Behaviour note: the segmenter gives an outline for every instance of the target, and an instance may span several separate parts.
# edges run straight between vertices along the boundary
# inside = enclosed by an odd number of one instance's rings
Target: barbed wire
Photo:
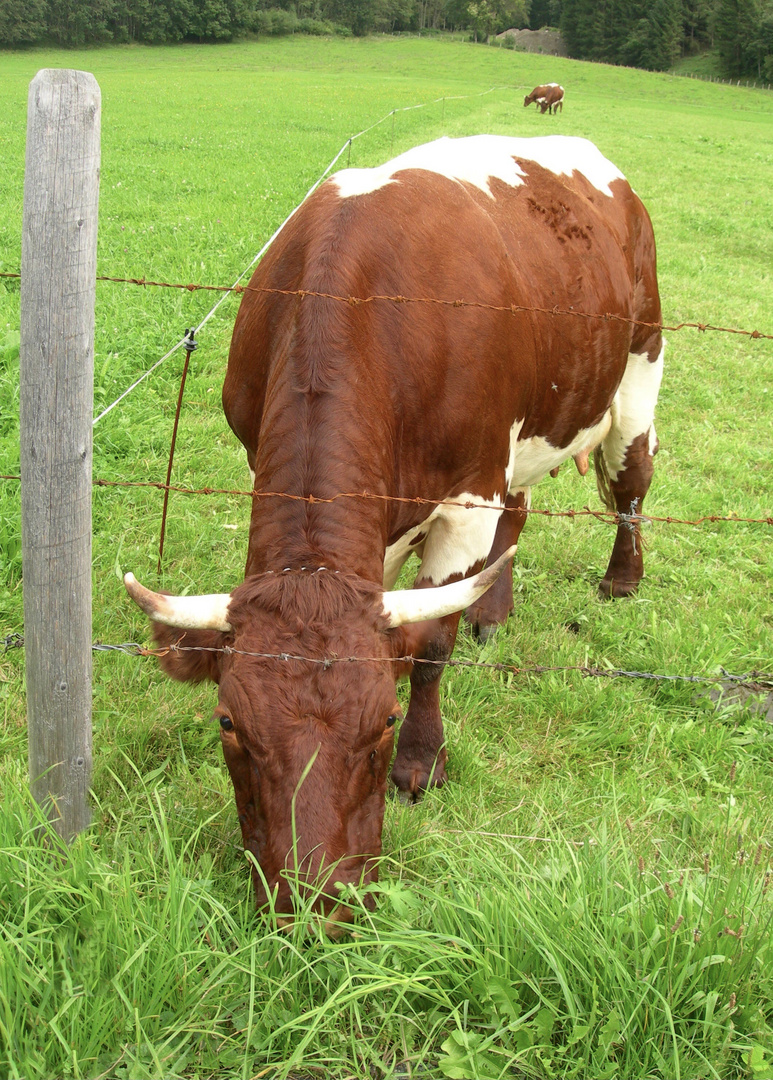
[[[753,671],[741,674],[733,674],[721,667],[718,673],[697,675],[663,674],[587,665],[534,665],[524,666],[501,662],[464,660],[460,659],[438,660],[421,658],[410,655],[398,657],[345,656],[310,657],[302,654],[261,652],[237,649],[230,646],[219,647],[185,646],[178,642],[159,648],[149,648],[134,642],[111,644],[97,642],[91,645],[94,652],[118,652],[144,658],[158,658],[173,653],[200,653],[243,656],[267,661],[302,662],[328,669],[335,665],[362,663],[411,663],[443,668],[477,669],[523,676],[540,676],[548,674],[577,672],[585,677],[600,678],[622,678],[666,682],[714,684],[724,681],[762,691],[773,690],[773,672]],[[2,641],[3,653],[24,648],[24,636],[13,632]]]
[[[353,307],[378,302],[389,302],[395,304],[423,304],[450,307],[455,309],[468,308],[515,315],[522,313],[546,315],[553,317],[574,317],[607,322],[618,322],[641,328],[672,332],[677,332],[686,329],[696,329],[701,332],[713,331],[745,336],[755,340],[773,340],[773,334],[735,327],[727,327],[700,321],[684,321],[677,323],[654,322],[634,319],[611,312],[590,313],[556,306],[549,308],[516,304],[499,305],[460,298],[452,299],[433,297],[411,297],[400,295],[375,294],[361,297],[351,295],[347,296],[304,289],[289,290],[236,284],[231,286],[208,285],[201,283],[172,283],[139,278],[125,278],[98,276],[96,280],[148,287],[172,288],[190,291],[213,291],[239,294],[250,292],[307,298],[323,299],[343,303]],[[0,274],[5,277],[20,276],[9,274]]]
[[[362,297],[335,294],[303,289],[288,290],[275,288],[244,286],[209,286],[198,284],[178,284],[147,281],[143,279],[124,279],[103,277],[97,279],[113,282],[176,288],[194,291],[201,289],[242,293],[249,292],[297,297],[302,300],[306,298],[324,299],[356,306],[378,302],[387,302],[395,304],[423,304],[450,307],[455,309],[469,308],[514,315],[522,313],[585,318],[591,320],[619,322],[638,327],[674,332],[690,328],[705,332],[709,330],[747,336],[753,339],[773,340],[773,335],[756,330],[720,326],[706,322],[686,321],[674,324],[637,320],[609,312],[593,313],[578,311],[572,308],[563,309],[556,306],[549,308],[517,304],[497,305],[480,301],[431,297],[410,297],[402,295],[375,294]]]
[[[220,495],[250,498],[254,500],[278,498],[307,503],[311,505],[334,503],[342,499],[374,500],[401,504],[456,507],[471,510],[490,510],[499,513],[515,512],[546,517],[578,518],[590,517],[607,524],[628,526],[654,523],[697,526],[710,523],[758,524],[773,526],[773,516],[758,518],[740,516],[735,513],[704,515],[695,519],[607,510],[595,510],[587,506],[582,509],[553,510],[519,506],[511,507],[470,500],[460,501],[454,499],[396,496],[365,492],[338,493],[329,497],[295,495],[286,492],[266,491],[262,492],[206,487],[195,489],[154,481],[109,480],[97,478],[92,480],[92,486],[104,487],[152,488],[164,492],[172,492],[187,495]],[[0,474],[0,480],[20,482],[20,476]]]

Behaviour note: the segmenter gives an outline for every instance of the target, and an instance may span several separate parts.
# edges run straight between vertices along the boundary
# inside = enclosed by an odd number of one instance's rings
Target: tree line
[[[666,71],[681,55],[715,49],[725,74],[773,81],[773,0],[0,0],[0,48],[47,44],[75,47],[104,43],[217,42],[254,34],[353,34],[465,30],[480,42],[510,28],[560,28],[571,57]]]
[[[668,70],[680,56],[715,49],[723,73],[728,76],[746,76],[773,82],[773,0],[561,0],[560,26],[569,52],[572,57],[656,70]]]

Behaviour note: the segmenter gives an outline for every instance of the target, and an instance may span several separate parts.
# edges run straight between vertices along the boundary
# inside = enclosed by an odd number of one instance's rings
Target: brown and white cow
[[[398,789],[411,797],[446,781],[446,752],[438,695],[442,664],[451,655],[462,608],[481,634],[504,622],[512,608],[512,557],[535,484],[569,457],[585,464],[593,447],[601,495],[612,510],[641,512],[657,444],[652,420],[663,366],[655,248],[649,214],[617,168],[586,140],[556,136],[526,139],[484,135],[421,145],[379,168],[343,170],[326,181],[296,210],[256,270],[237,316],[223,393],[225,416],[246,450],[255,488],[244,582],[227,594],[178,598],[152,593],[127,575],[127,590],[156,623],[157,641],[226,651],[170,651],[160,663],[175,679],[219,682],[218,716],[245,845],[261,868],[253,874],[259,904],[272,889],[279,912],[293,909],[288,868],[310,882],[330,875],[329,898],[318,905],[330,925],[349,916],[336,902],[335,882],[373,881],[377,872],[387,780],[399,712],[394,679],[410,674],[411,694],[390,776]],[[600,591],[609,597],[634,591],[644,572],[637,525],[620,524]],[[389,592],[411,551],[422,560],[413,589]],[[608,320],[516,309],[513,305],[620,316]]]
[[[537,86],[524,99],[524,106],[528,107],[532,102],[536,102],[543,115],[546,111],[552,115],[563,109],[564,88],[558,84],[550,83]]]

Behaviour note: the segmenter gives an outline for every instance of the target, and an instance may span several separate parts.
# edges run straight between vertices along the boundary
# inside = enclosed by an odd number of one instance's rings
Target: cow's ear
[[[165,674],[176,680],[196,683],[209,679],[219,684],[222,671],[223,647],[231,641],[230,635],[216,630],[185,630],[153,622],[152,630],[160,664]]]

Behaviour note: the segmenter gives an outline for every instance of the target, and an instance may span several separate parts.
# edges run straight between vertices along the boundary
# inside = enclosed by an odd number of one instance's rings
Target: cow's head
[[[396,657],[402,640],[399,625],[442,617],[468,606],[492,585],[513,550],[477,576],[437,588],[387,592],[356,577],[319,568],[254,575],[229,594],[178,598],[149,591],[127,573],[125,583],[131,596],[153,621],[162,667],[172,677],[186,681],[213,680],[219,684],[218,718],[225,759],[233,782],[245,849],[254,855],[253,878],[259,906],[273,893],[276,912],[291,913],[298,883],[321,891],[315,906],[330,927],[350,918],[350,909],[337,901],[338,884],[367,883],[376,879],[388,772],[399,709],[395,692]]]

